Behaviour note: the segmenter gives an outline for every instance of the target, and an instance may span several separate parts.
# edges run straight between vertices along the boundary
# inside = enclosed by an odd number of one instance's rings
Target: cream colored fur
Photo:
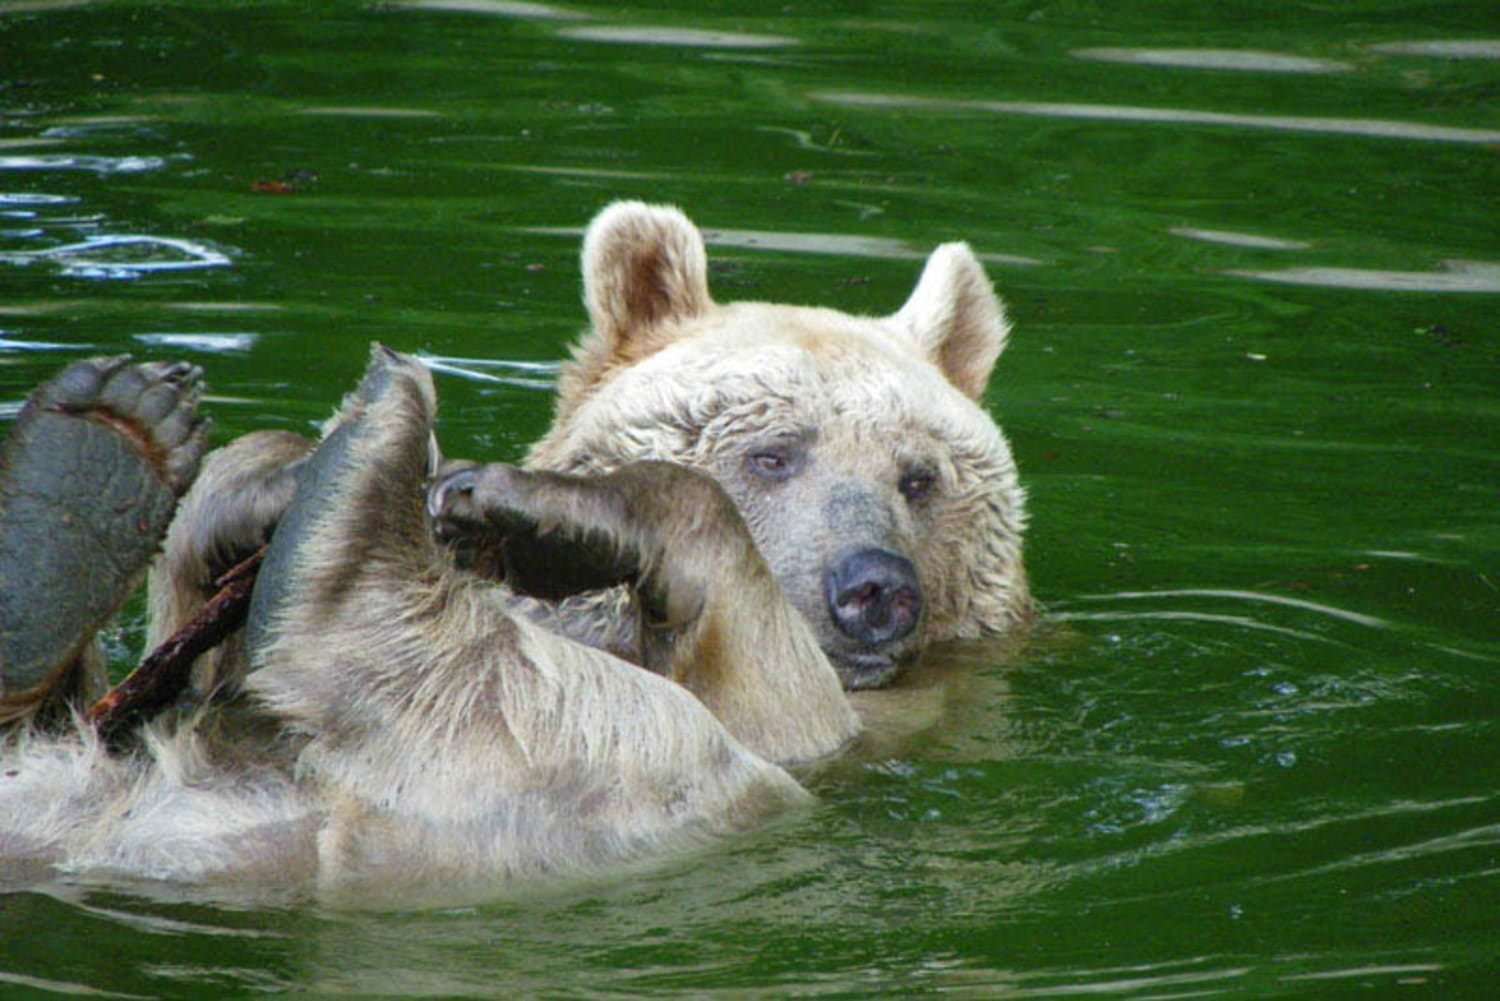
[[[377,354],[364,394],[351,397],[332,433],[343,436],[331,462],[316,458],[278,532],[266,567],[278,566],[250,628],[253,670],[245,683],[255,706],[282,726],[259,747],[220,741],[216,713],[153,732],[144,752],[118,759],[105,753],[87,733],[14,736],[0,756],[0,857],[96,876],[264,884],[344,902],[443,900],[489,896],[528,878],[583,872],[682,849],[806,802],[809,796],[784,771],[747,748],[682,686],[513,617],[500,588],[448,566],[430,538],[424,512],[427,450],[435,403],[429,378],[418,364]],[[802,733],[788,739],[802,749],[828,754],[853,734],[851,713],[814,747]],[[788,658],[772,637],[764,669],[771,684]]]

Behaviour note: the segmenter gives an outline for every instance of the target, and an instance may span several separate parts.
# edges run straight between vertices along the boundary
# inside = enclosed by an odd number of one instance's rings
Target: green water
[[[841,997],[1494,996],[1500,976],[1500,21],[1493,3],[925,3],[542,5],[475,1],[417,4],[0,2],[0,413],[10,416],[29,387],[81,351],[192,358],[208,368],[219,438],[266,425],[311,429],[358,374],[372,338],[446,362],[440,434],[450,454],[514,459],[548,422],[554,368],[579,325],[577,231],[609,199],[636,197],[680,203],[711,235],[715,293],[885,313],[902,303],[928,248],[961,237],[987,258],[1017,327],[987,399],[1012,440],[1032,502],[1029,561],[1049,622],[1024,650],[949,668],[924,737],[820,777],[816,812],[644,872],[469,910],[366,914],[220,905],[57,882],[0,894],[0,996]],[[141,641],[138,611],[109,637],[123,665]]]

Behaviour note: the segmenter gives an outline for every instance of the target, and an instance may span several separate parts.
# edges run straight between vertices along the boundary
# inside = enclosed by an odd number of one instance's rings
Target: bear
[[[905,305],[887,318],[856,317],[835,310],[749,302],[719,305],[709,296],[706,247],[700,231],[676,208],[626,201],[607,206],[587,227],[582,252],[584,298],[590,322],[561,373],[552,425],[524,459],[525,468],[594,477],[648,459],[697,469],[729,494],[789,600],[805,617],[846,690],[885,686],[922,651],[941,641],[1002,635],[1027,625],[1033,613],[1022,553],[1025,499],[1007,441],[979,403],[1010,331],[1003,307],[971,250],[959,242],[935,249]],[[209,455],[201,484],[186,496],[151,581],[151,646],[171,636],[213,594],[213,581],[267,539],[290,494],[297,463],[311,445],[290,432],[258,432]],[[574,639],[659,671],[628,588],[540,600],[513,595],[516,610]],[[233,685],[246,668],[238,640],[232,640],[199,664],[199,692]],[[473,526],[446,540],[461,567],[497,577],[500,563]],[[775,749],[743,731],[740,735],[778,760],[804,759],[806,748]],[[433,497],[453,493],[462,476],[436,484]],[[441,536],[446,522],[435,507],[433,524]]]
[[[362,386],[348,397],[317,445],[285,432],[256,432],[208,455],[173,521],[150,581],[153,643],[173,633],[205,603],[219,574],[268,542],[246,629],[197,665],[192,700],[142,732],[140,750],[113,756],[87,728],[13,736],[0,763],[0,857],[25,857],[92,873],[307,887],[326,900],[492,893],[522,877],[581,871],[672,851],[795,807],[808,795],[783,767],[827,759],[849,745],[861,727],[845,691],[883,685],[932,643],[1018,630],[1033,614],[1020,550],[1025,502],[1006,440],[979,404],[1008,332],[1002,306],[966,245],[935,250],[905,306],[883,319],[766,303],[715,304],[709,296],[703,236],[678,210],[625,201],[605,209],[585,233],[582,268],[590,324],[562,373],[553,425],[519,467],[444,461],[434,442],[436,399],[429,374],[412,360],[377,347]]]
[[[143,749],[115,756],[86,728],[12,733],[0,755],[0,856],[13,866],[58,866],[92,876],[302,889],[328,902],[441,902],[488,897],[524,879],[588,871],[683,849],[807,803],[810,794],[768,754],[826,756],[851,740],[859,725],[807,624],[783,597],[733,505],[713,481],[687,468],[646,462],[592,479],[488,465],[454,472],[463,485],[436,496],[451,535],[470,525],[489,543],[529,554],[529,566],[578,561],[578,586],[631,587],[648,629],[686,685],[541,627],[514,609],[512,589],[527,587],[525,572],[504,588],[455,564],[431,529],[435,394],[430,375],[418,361],[376,346],[366,376],[298,467],[290,503],[280,512],[253,594],[244,636],[243,716],[215,703],[145,729]],[[752,748],[710,710],[710,704],[764,743]]]
[[[891,317],[865,318],[825,309],[747,302],[719,306],[710,298],[704,237],[680,210],[621,201],[602,211],[587,230],[581,258],[590,326],[562,371],[553,424],[525,459],[529,468],[593,475],[648,458],[688,466],[711,476],[730,495],[793,605],[808,619],[847,689],[889,684],[904,661],[937,642],[1002,634],[1027,624],[1033,612],[1023,561],[1024,498],[1009,445],[980,402],[1010,329],[1001,303],[967,244],[949,243],[934,250],[907,302]]]

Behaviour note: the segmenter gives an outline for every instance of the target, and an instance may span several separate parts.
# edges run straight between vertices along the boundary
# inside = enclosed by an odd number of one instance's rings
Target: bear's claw
[[[48,695],[89,646],[93,636],[133,591],[168,526],[178,498],[195,476],[207,444],[207,422],[197,416],[202,371],[184,363],[133,363],[127,355],[76,362],[31,395],[0,453],[0,720],[26,713]]]

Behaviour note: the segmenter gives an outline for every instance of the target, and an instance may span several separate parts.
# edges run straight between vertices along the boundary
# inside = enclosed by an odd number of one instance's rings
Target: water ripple
[[[1092,621],[1097,622],[1120,621],[1184,621],[1224,625],[1281,635],[1301,640],[1325,643],[1338,642],[1306,631],[1270,624],[1245,616],[1215,614],[1186,611],[1132,612],[1101,612],[1097,613],[1054,611],[1048,613],[1049,619],[1062,622]]]
[[[442,356],[420,351],[415,355],[429,370],[459,377],[472,381],[551,391],[555,390],[557,377],[561,369],[560,362],[536,362]],[[498,369],[508,372],[522,373],[517,375],[493,375],[480,369]]]
[[[54,342],[18,340],[10,338],[7,331],[0,329],[0,353],[11,352],[36,352],[43,353],[59,351],[94,350],[94,345],[79,345]]]
[[[77,197],[34,192],[0,192],[0,206],[29,206],[72,204],[78,201]]]
[[[1104,594],[1078,596],[1078,600],[1087,601],[1132,600],[1166,598],[1219,598],[1277,605],[1299,609],[1373,628],[1388,629],[1393,625],[1386,620],[1372,616],[1302,599],[1273,594],[1233,589],[1196,589],[1188,588],[1153,591],[1132,591]]]
[[[1026,974],[1019,977],[1024,985],[1013,996],[1021,998],[1075,997],[1081,995],[1131,995],[1179,998],[1221,996],[1231,989],[1232,982],[1241,980],[1253,972],[1253,967],[1244,965],[1169,973],[1181,965],[1194,965],[1192,960],[1111,969],[1074,969]],[[1057,983],[1025,987],[1023,982],[1056,979]],[[1180,988],[1202,986],[1205,990],[1184,991]],[[1150,995],[1138,993],[1150,990]]]
[[[919,248],[906,241],[894,238],[828,233],[803,233],[703,228],[702,234],[706,243],[713,246],[755,250],[855,257],[867,257],[891,260],[923,260],[931,250]],[[987,263],[1028,266],[1039,265],[1041,261],[1025,256],[994,253],[979,253],[978,257]],[[551,236],[578,236],[583,231],[576,227],[525,227],[520,231]]]
[[[620,44],[655,45],[716,49],[729,48],[750,48],[757,49],[789,47],[801,44],[797,39],[781,36],[658,26],[621,27],[601,25],[562,29],[558,34],[580,40]]]
[[[1443,271],[1423,272],[1337,267],[1296,267],[1279,270],[1233,270],[1224,272],[1229,275],[1279,283],[1332,288],[1385,291],[1458,293],[1500,293],[1500,264],[1467,260],[1442,261]]]
[[[1253,50],[1123,48],[1104,47],[1073,50],[1070,55],[1079,59],[1180,68],[1260,72],[1316,74],[1346,72],[1354,68],[1351,64],[1334,60],[1305,57]]]
[[[1279,978],[1284,982],[1321,981],[1376,977],[1420,977],[1442,971],[1446,968],[1442,964],[1422,963],[1420,964],[1381,964],[1286,975]],[[1407,986],[1416,986],[1421,980]]]
[[[259,339],[260,334],[253,332],[211,333],[142,333],[133,335],[133,340],[150,346],[199,351],[214,354],[235,354],[248,352]]]
[[[1500,39],[1461,39],[1449,40],[1398,41],[1368,46],[1373,51],[1388,54],[1426,56],[1449,59],[1477,59],[1500,60]]]
[[[809,95],[813,100],[849,107],[975,111],[1004,115],[1167,124],[1193,124],[1279,131],[1303,132],[1433,142],[1480,144],[1500,143],[1500,130],[1431,125],[1423,123],[1372,119],[1247,114],[1187,109],[1076,103],[1016,101],[982,101],[916,97],[896,94],[841,92],[814,92]]]
[[[1171,235],[1203,242],[1241,247],[1251,249],[1276,250],[1297,250],[1308,249],[1313,245],[1307,241],[1293,240],[1230,231],[1182,226],[1169,229]]]
[[[552,5],[514,0],[404,0],[397,6],[404,8],[466,13],[475,13],[534,20],[581,20],[583,15]]]
[[[0,263],[27,265],[40,262],[56,265],[64,276],[103,279],[132,279],[148,273],[189,270],[227,266],[232,262],[228,255],[203,243],[177,238],[124,234],[91,237],[82,241],[37,251],[0,254]]]
[[[140,173],[161,169],[167,162],[166,158],[150,156],[127,156],[115,157],[73,154],[41,154],[0,156],[0,170],[52,171],[65,170],[76,170],[97,173],[102,175]]]
[[[43,994],[97,998],[122,999],[146,1001],[153,996],[126,993],[94,988],[86,985],[29,976],[0,970],[0,985],[11,985],[18,988]]]

